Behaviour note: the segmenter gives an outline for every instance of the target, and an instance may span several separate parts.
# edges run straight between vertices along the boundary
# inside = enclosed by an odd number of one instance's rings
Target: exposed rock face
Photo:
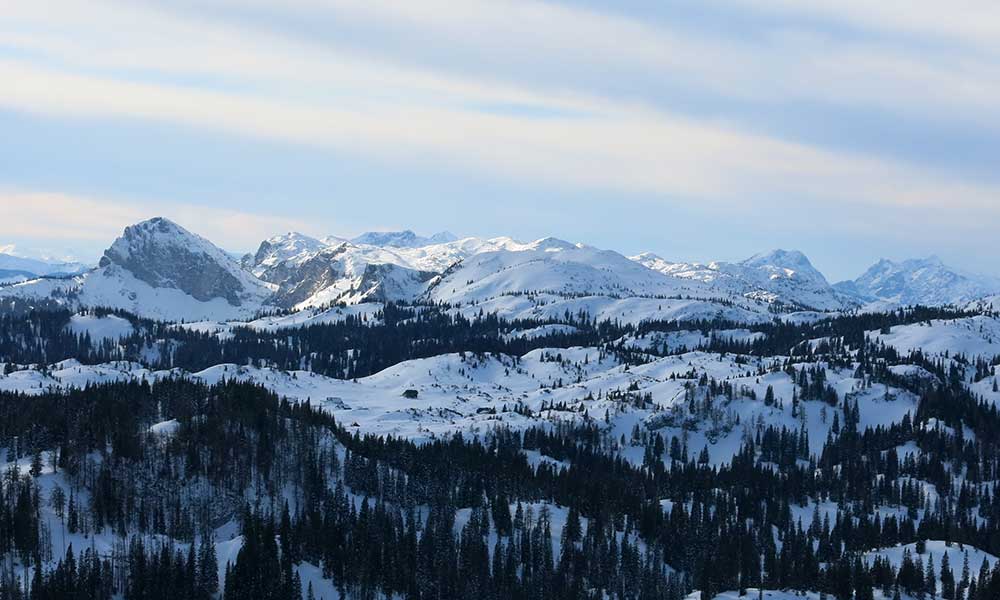
[[[232,306],[240,306],[252,296],[258,297],[268,292],[263,284],[241,269],[229,256],[206,240],[163,218],[155,218],[126,228],[124,233],[104,254],[100,262],[101,267],[117,266],[128,271],[137,279],[157,288],[175,288],[203,302],[222,297]]]
[[[415,298],[425,291],[429,281],[438,276],[438,273],[414,270],[391,264],[367,264],[358,286],[358,293],[368,301],[388,301],[409,300]]]
[[[243,267],[258,277],[269,281],[268,271],[284,262],[290,261],[301,262],[316,253],[336,244],[324,242],[296,232],[275,236],[263,241],[255,254],[249,254],[243,257],[242,261]]]
[[[334,285],[346,275],[338,267],[336,257],[343,253],[343,248],[328,248],[300,262],[282,261],[265,270],[262,276],[269,282],[280,286],[270,302],[282,308],[291,308],[307,300],[316,294]]]
[[[360,245],[337,239],[318,240],[298,233],[289,233],[265,240],[254,255],[247,255],[243,260],[244,267],[258,277],[278,288],[269,303],[281,308],[290,309],[307,305],[322,305],[332,302],[345,302],[399,300],[413,300],[425,290],[426,284],[437,273],[397,263],[408,260],[394,249],[389,250],[370,245]],[[412,254],[419,254],[419,250],[412,250]]]

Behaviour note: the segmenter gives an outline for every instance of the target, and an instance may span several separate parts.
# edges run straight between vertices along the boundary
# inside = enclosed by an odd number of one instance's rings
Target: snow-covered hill
[[[962,305],[1000,292],[1000,279],[983,275],[970,274],[946,265],[936,256],[923,259],[912,259],[899,262],[883,259],[874,264],[863,274],[855,280],[838,283],[834,286],[839,292],[865,303],[877,303],[887,307],[905,305]]]
[[[552,238],[536,241],[525,251],[514,252],[503,250],[482,253],[464,261],[435,284],[429,295],[432,300],[456,303],[485,300],[503,295],[544,292],[567,296],[582,295],[665,297],[696,291],[698,286],[663,276],[630,262],[622,255],[585,246],[580,246]]]
[[[893,327],[886,334],[875,331],[868,332],[868,337],[895,348],[902,353],[920,350],[927,354],[953,355],[962,354],[968,357],[980,356],[989,359],[1000,355],[1000,321],[994,318],[982,316],[960,319],[940,320]]]
[[[833,414],[839,410],[819,400],[796,402],[796,381],[785,371],[769,371],[773,358],[749,358],[698,351],[660,358],[639,366],[628,366],[597,347],[536,349],[520,357],[500,355],[477,357],[469,353],[455,353],[401,362],[378,373],[355,380],[336,379],[310,372],[221,364],[189,375],[210,384],[231,379],[258,383],[289,399],[313,402],[362,432],[424,440],[459,432],[480,433],[498,426],[518,429],[544,423],[583,422],[607,418],[613,439],[630,435],[636,425],[667,437],[684,436],[695,451],[706,447],[714,464],[728,463],[747,435],[758,423],[795,429],[807,425],[812,452],[819,453],[833,423]],[[138,363],[120,362],[89,366],[68,359],[43,370],[19,366],[0,380],[0,389],[36,394],[49,388],[82,387],[90,383],[130,380],[156,380],[182,374],[179,370],[153,371]],[[854,378],[854,368],[828,369],[827,382],[842,396],[858,402],[862,426],[888,426],[915,412],[917,397],[908,391],[880,386],[866,389],[863,379]],[[703,377],[725,382],[736,390],[734,398],[704,396],[705,389],[693,393],[689,386]],[[624,457],[641,463],[641,446],[622,448]],[[764,402],[769,387],[776,394],[774,406]],[[648,401],[622,404],[622,399],[646,397]],[[803,362],[795,368],[812,368],[820,363]],[[405,396],[410,389],[417,397]]]

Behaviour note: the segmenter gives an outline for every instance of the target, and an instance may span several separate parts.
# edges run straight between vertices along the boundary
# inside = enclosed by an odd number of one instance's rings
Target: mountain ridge
[[[964,274],[933,257],[897,262],[881,259],[855,280],[831,285],[805,254],[797,250],[775,249],[735,262],[673,262],[649,252],[627,257],[617,252],[549,237],[525,243],[507,237],[458,239],[447,233],[424,237],[411,232],[371,232],[350,240],[334,236],[319,239],[293,231],[264,239],[256,251],[237,260],[210,241],[164,218],[158,217],[129,226],[106,250],[96,270],[73,274],[63,281],[8,281],[0,295],[44,298],[83,307],[109,306],[168,320],[239,319],[274,311],[292,311],[363,302],[439,302],[458,307],[482,305],[508,317],[547,314],[558,306],[573,313],[583,311],[602,318],[623,318],[629,321],[710,318],[712,314],[734,320],[758,321],[772,318],[774,314],[801,311],[823,314],[908,304],[968,304],[1000,294],[1000,283],[988,277]]]
[[[0,252],[0,283],[9,283],[42,277],[66,277],[80,274],[92,267],[79,262],[52,261],[15,255],[11,253],[13,247],[9,246],[2,248],[8,252]]]

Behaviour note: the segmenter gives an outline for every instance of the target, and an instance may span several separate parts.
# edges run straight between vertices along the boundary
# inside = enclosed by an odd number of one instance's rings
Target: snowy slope
[[[971,302],[963,308],[967,310],[978,312],[1000,312],[1000,294],[990,296]]]
[[[931,354],[942,354],[947,353],[953,356],[960,353],[969,357],[982,356],[988,359],[1000,355],[1000,318],[986,316],[978,316],[969,318],[950,320],[934,320],[927,323],[921,323],[892,327],[887,335],[875,330],[867,333],[868,337],[879,340],[905,354],[918,349]]]
[[[534,293],[548,293],[561,296],[577,296],[584,295],[622,297],[660,297],[690,295],[707,296],[708,290],[698,282],[687,282],[658,273],[633,262],[618,253],[570,243],[551,237],[531,243],[528,248],[520,251],[499,250],[481,253],[467,259],[448,272],[430,291],[428,297],[433,300],[455,304],[486,300],[504,295]]]
[[[70,307],[106,307],[123,309],[143,317],[168,321],[197,320],[221,320],[247,318],[255,314],[260,306],[246,305],[235,307],[223,298],[215,298],[206,302],[200,301],[178,289],[155,287],[137,279],[125,270],[114,266],[100,269],[68,280],[34,280],[0,289],[0,297],[17,297],[29,299],[53,299]]]
[[[865,554],[865,560],[870,562],[876,557],[881,557],[888,560],[897,570],[902,563],[904,554],[908,553],[913,562],[920,558],[924,566],[933,558],[936,578],[940,581],[941,569],[943,558],[947,554],[950,567],[956,579],[962,576],[963,565],[967,559],[971,579],[977,579],[981,565],[985,562],[992,571],[998,560],[995,556],[969,545],[964,545],[954,542],[949,545],[945,541],[935,540],[927,540],[924,554],[918,554],[916,550],[916,544],[900,545],[869,552]],[[938,589],[940,594],[940,584]]]
[[[758,422],[795,429],[807,425],[811,451],[819,453],[833,423],[833,413],[840,410],[820,401],[805,401],[793,412],[794,380],[784,371],[757,374],[771,365],[775,358],[740,360],[735,356],[696,351],[658,359],[640,366],[627,367],[597,348],[537,349],[520,357],[449,354],[403,362],[357,381],[329,378],[314,373],[222,364],[190,375],[209,384],[231,379],[256,382],[289,399],[311,402],[333,413],[340,422],[367,433],[390,434],[420,441],[460,432],[476,434],[498,426],[520,428],[545,423],[590,421],[609,417],[604,426],[614,439],[630,436],[635,426],[670,436],[686,437],[692,449],[708,448],[712,463],[727,463]],[[152,372],[139,364],[123,362],[92,366],[66,361],[52,366],[48,373],[23,367],[0,379],[0,389],[37,394],[50,387],[82,387],[88,383],[141,379],[155,381],[181,372]],[[850,369],[828,369],[828,381],[840,395],[858,402],[862,427],[895,424],[916,410],[917,397],[907,391],[879,386],[865,388]],[[693,406],[687,401],[688,384],[704,375],[731,384],[739,393],[732,399],[713,397],[710,411],[703,410],[704,396]],[[648,394],[652,402],[641,407],[620,401],[624,393]],[[628,444],[620,450],[626,459],[642,462],[642,446]],[[770,407],[762,401],[769,386],[779,402]],[[416,399],[403,397],[406,390],[416,390]],[[814,363],[803,363],[796,368],[813,367]],[[532,412],[515,412],[519,405]]]
[[[765,304],[741,306],[722,304],[710,300],[690,299],[671,299],[632,297],[622,298],[596,295],[568,297],[551,293],[533,293],[517,295],[506,295],[488,300],[466,303],[451,310],[470,318],[475,317],[479,312],[494,313],[509,319],[564,319],[568,315],[572,317],[584,315],[595,321],[616,321],[622,324],[637,324],[644,321],[703,320],[721,319],[749,323],[767,322],[771,319]]]
[[[71,332],[78,336],[87,335],[95,342],[102,342],[106,340],[116,340],[127,337],[133,334],[135,330],[131,322],[124,318],[113,315],[101,316],[77,314],[72,316],[67,327]]]
[[[765,600],[820,600],[833,598],[832,594],[824,594],[812,591],[807,592],[774,590],[761,590],[757,588],[748,588],[746,595],[740,595],[739,591],[730,591],[717,594],[709,600],[757,600],[761,598]],[[892,595],[884,596],[881,590],[876,589],[873,593],[875,600],[891,600]],[[700,591],[695,591],[686,597],[686,600],[704,600]],[[899,600],[916,600],[911,596],[903,593]]]

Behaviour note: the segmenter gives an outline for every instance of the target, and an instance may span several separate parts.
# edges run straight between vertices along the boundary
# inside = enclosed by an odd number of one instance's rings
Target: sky
[[[934,254],[961,268],[1000,275],[996,254],[1000,211],[1000,4],[993,0],[761,0],[641,1],[427,0],[0,0],[0,246],[20,252],[93,260],[130,223],[161,214],[233,251],[249,251],[270,235],[294,230],[319,237],[408,228],[427,235],[444,229],[463,236],[557,237],[632,254],[649,250],[673,260],[737,260],[775,247],[801,249],[833,281],[854,277],[880,257],[900,259]]]

